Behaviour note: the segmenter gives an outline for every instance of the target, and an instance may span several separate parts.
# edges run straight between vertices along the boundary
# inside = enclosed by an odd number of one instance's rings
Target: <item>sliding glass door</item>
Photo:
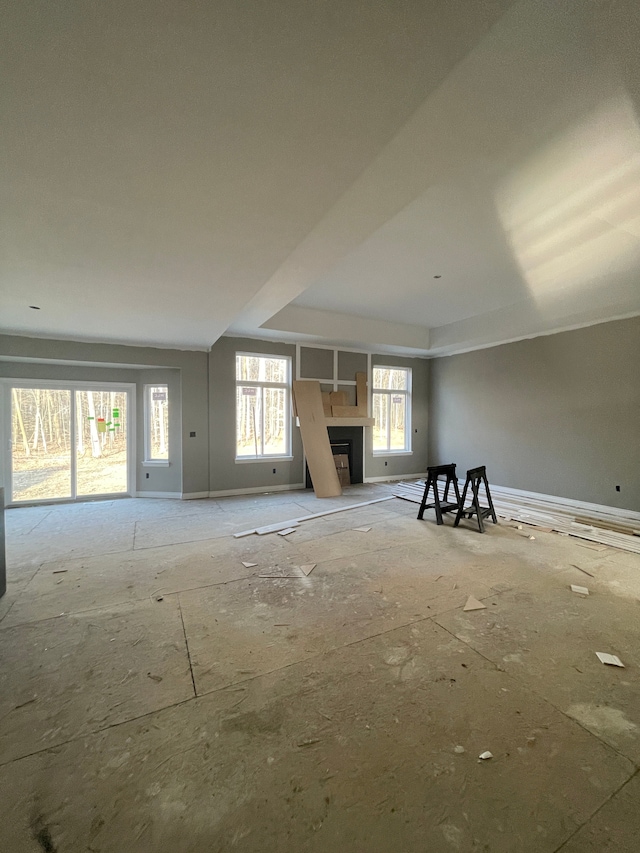
[[[77,428],[76,433],[76,492],[78,496],[94,496],[100,494],[118,494],[128,492],[127,433],[128,395],[126,391],[75,390]]]
[[[5,427],[10,438],[10,452],[8,461],[11,503],[65,500],[101,496],[131,494],[132,479],[131,460],[134,456],[130,446],[134,436],[132,399],[134,391],[132,386],[89,386],[69,383],[66,387],[44,386],[40,387],[15,384],[4,386],[9,422]]]
[[[73,497],[72,480],[72,439],[70,426],[71,406],[71,390],[47,388],[13,388],[11,390],[11,474],[11,501],[65,500]]]

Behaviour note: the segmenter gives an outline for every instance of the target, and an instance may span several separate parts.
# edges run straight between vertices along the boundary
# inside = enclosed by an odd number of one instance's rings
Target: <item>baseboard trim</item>
[[[140,498],[174,499],[180,499],[182,495],[178,492],[164,492],[142,491],[135,491],[135,497]]]
[[[275,492],[305,490],[305,483],[299,483],[297,484],[289,484],[273,486],[264,486],[238,489],[211,491],[207,495],[212,498],[231,496],[247,495],[252,494],[265,494]]]
[[[363,480],[364,483],[375,483],[391,481],[409,480],[423,478],[427,476],[426,472],[421,473],[413,473],[407,474],[407,473],[396,475],[388,475],[380,477],[365,477]]]
[[[204,492],[182,493],[180,496],[182,500],[190,500],[207,499],[210,495],[208,491],[202,491]]]

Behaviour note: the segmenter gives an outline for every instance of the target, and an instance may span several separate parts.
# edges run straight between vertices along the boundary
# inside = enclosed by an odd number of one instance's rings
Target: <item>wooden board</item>
[[[324,411],[325,417],[332,417],[332,408],[330,400],[330,392],[322,392],[321,396],[322,396],[323,407]]]
[[[369,427],[375,425],[375,418],[354,417],[344,418],[332,417],[325,419],[327,426],[358,426]]]
[[[358,415],[361,417],[367,417],[368,413],[367,375],[363,372],[356,372],[356,388]]]
[[[294,527],[298,524],[302,522],[346,511],[357,509],[393,499],[396,496],[392,495],[350,505],[347,505],[292,519],[287,520],[274,525],[270,525],[271,528],[276,528],[272,532],[290,527]],[[234,538],[239,538],[266,531],[266,528],[254,528],[234,534]]]
[[[345,407],[349,405],[348,396],[346,392],[330,392],[330,402],[332,407],[337,406],[345,406]]]
[[[334,405],[331,407],[332,413],[332,417],[343,418],[355,418],[360,417],[360,409],[356,406],[344,406]]]
[[[319,381],[298,380],[293,382],[293,389],[300,426],[302,440],[311,479],[317,498],[340,496],[342,491],[333,459],[324,412]]]

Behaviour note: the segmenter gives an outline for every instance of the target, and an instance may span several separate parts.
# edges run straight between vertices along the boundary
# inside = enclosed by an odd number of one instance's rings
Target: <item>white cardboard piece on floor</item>
[[[620,667],[624,668],[625,666],[622,662],[618,656],[607,653],[595,652],[600,661],[604,664]]]
[[[572,592],[582,595],[587,596],[589,595],[589,589],[583,586],[572,584],[571,583],[570,588]]]
[[[486,760],[493,758],[492,752],[488,751],[484,751],[479,755],[479,759]]]
[[[243,561],[242,560],[242,565],[246,568],[250,568],[255,567],[259,564],[253,562]]]
[[[315,568],[317,564],[304,564],[306,565],[301,565],[299,566],[300,570],[304,573],[305,576],[308,576]]]
[[[482,609],[486,609],[486,606],[474,597],[470,595],[468,599],[464,606],[463,611],[472,611]]]
[[[359,527],[353,528],[354,531],[362,532],[365,533],[370,532],[372,528],[370,527],[363,526]]]

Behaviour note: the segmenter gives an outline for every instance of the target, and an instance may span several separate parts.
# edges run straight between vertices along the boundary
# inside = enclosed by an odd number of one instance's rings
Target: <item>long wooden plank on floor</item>
[[[266,533],[273,532],[290,527],[294,527],[300,523],[306,521],[345,511],[361,508],[382,502],[394,499],[394,495],[384,497],[331,509],[308,515],[299,517],[263,527],[250,529],[234,534],[234,538],[239,538],[254,534],[262,535]]]
[[[315,494],[318,498],[341,496],[342,490],[330,445],[319,381],[298,380],[293,382],[293,392],[295,397],[302,439],[307,463]]]

